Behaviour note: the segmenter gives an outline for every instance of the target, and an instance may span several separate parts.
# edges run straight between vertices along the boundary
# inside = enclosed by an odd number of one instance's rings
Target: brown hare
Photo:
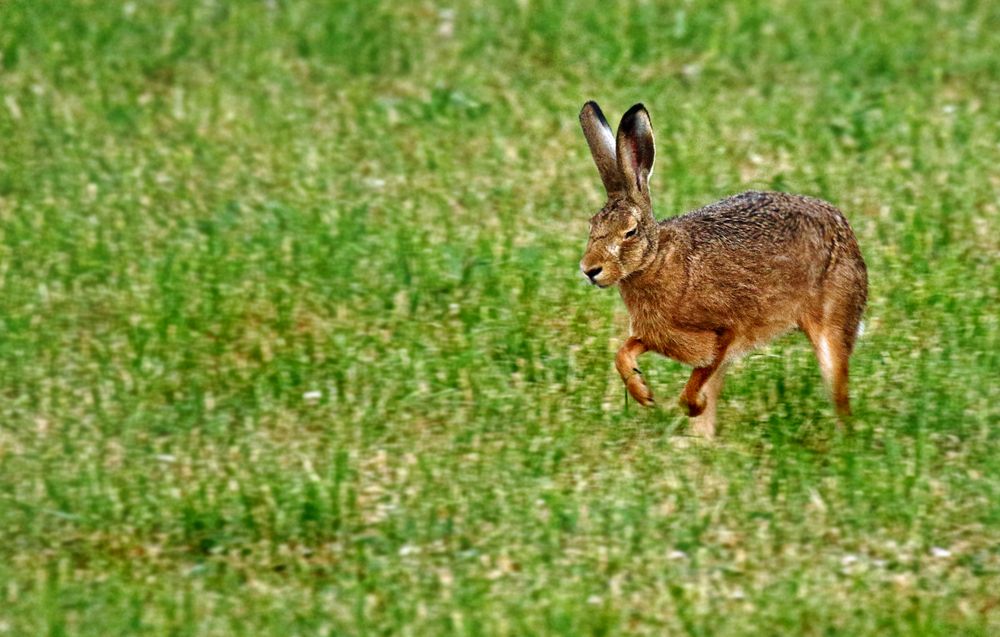
[[[654,141],[649,115],[641,103],[625,112],[615,136],[597,104],[589,101],[580,112],[581,125],[607,193],[607,203],[590,221],[590,236],[580,267],[590,282],[602,288],[617,284],[630,316],[630,335],[619,349],[615,363],[630,395],[642,405],[653,405],[653,397],[637,366],[637,357],[650,350],[694,367],[679,402],[693,420],[694,434],[714,436],[716,406],[728,360],[797,326],[809,337],[840,417],[849,416],[848,365],[867,300],[867,271],[854,234],[842,213],[830,203],[809,197],[775,192],[746,192],[680,216],[657,222],[653,214],[649,183],[654,161]]]

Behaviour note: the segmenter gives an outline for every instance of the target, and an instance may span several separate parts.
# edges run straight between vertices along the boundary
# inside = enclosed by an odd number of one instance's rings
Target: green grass
[[[0,635],[628,634],[984,635],[1000,633],[1000,118],[1000,4],[987,2],[655,2],[543,1],[292,2],[0,0]],[[853,359],[855,431],[838,434],[814,359],[802,335],[792,335],[738,363],[728,379],[717,442],[693,442],[678,409],[626,410],[612,355],[628,329],[618,294],[584,286],[577,271],[590,216],[602,202],[599,181],[576,121],[578,108],[592,97],[615,119],[636,100],[650,108],[658,142],[653,206],[662,218],[749,188],[776,188],[828,198],[846,212],[858,235],[872,279],[867,331]],[[668,406],[687,377],[683,365],[644,357],[652,388]]]

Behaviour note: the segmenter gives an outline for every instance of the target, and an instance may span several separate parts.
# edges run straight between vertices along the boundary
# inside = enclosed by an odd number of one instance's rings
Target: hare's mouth
[[[583,276],[583,280],[590,284],[592,286],[602,289],[609,287],[615,282],[601,281],[596,277],[588,277],[585,273]]]
[[[601,280],[607,278],[608,273],[606,269],[600,265],[591,267],[587,267],[581,262],[581,271],[585,279],[590,283],[600,288],[604,288],[613,285],[614,281]]]

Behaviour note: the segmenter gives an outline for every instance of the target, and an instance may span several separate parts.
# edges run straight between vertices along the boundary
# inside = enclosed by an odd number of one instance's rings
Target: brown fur
[[[635,360],[644,352],[652,351],[695,367],[679,401],[694,420],[694,432],[708,436],[714,435],[716,405],[726,365],[734,357],[797,327],[809,336],[841,417],[849,415],[848,364],[867,299],[867,271],[854,235],[843,214],[828,202],[804,196],[772,192],[746,192],[680,216],[657,222],[653,215],[648,183],[653,168],[654,148],[650,118],[640,103],[632,107],[623,118],[613,145],[609,126],[595,103],[587,102],[579,118],[609,196],[606,204],[591,220],[590,238],[580,268],[596,286],[605,287],[617,284],[630,316],[631,335],[618,352],[615,365],[631,395],[644,406],[654,402]]]

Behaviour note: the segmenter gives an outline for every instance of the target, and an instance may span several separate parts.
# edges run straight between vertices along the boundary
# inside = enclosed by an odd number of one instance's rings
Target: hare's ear
[[[607,121],[598,105],[592,101],[588,101],[581,111],[579,117],[583,131],[604,185],[608,194],[623,191],[624,183],[617,163],[614,135]]]
[[[649,198],[649,179],[652,174],[655,154],[652,128],[649,115],[642,103],[632,106],[623,116],[618,129],[616,142],[618,167],[623,179],[626,191],[635,199]]]

